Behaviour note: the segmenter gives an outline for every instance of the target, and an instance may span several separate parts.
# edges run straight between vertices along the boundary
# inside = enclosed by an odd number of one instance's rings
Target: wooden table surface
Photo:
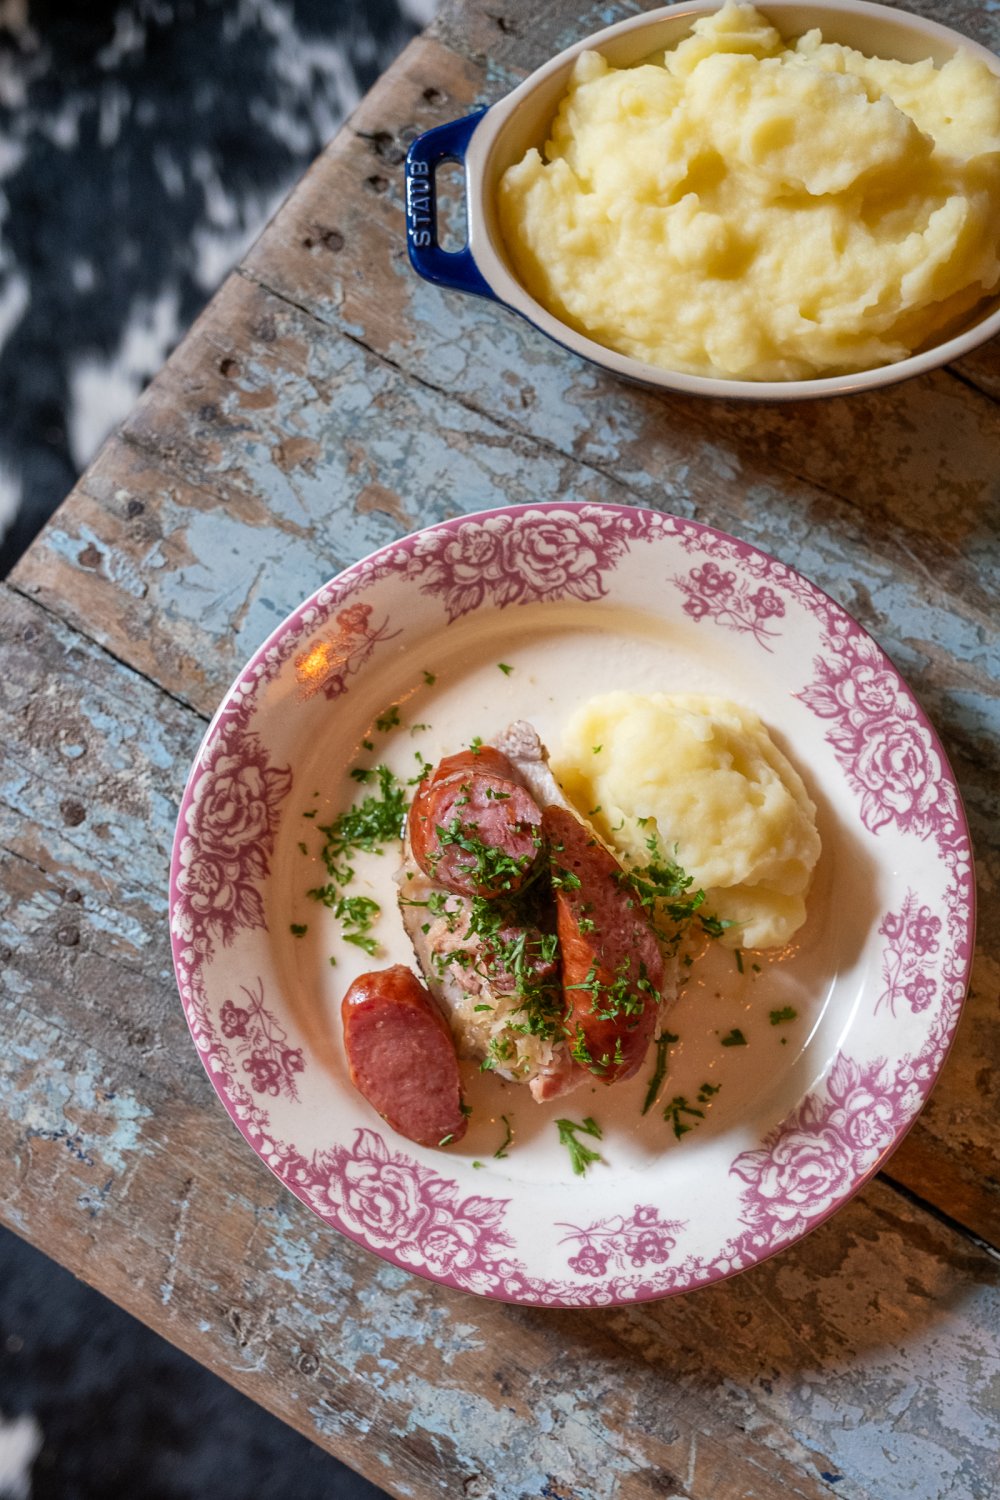
[[[1000,347],[996,342],[953,367],[875,394],[788,407],[740,406],[645,393],[601,376],[498,307],[420,283],[406,265],[401,159],[415,133],[498,97],[559,46],[643,6],[531,0],[453,2],[381,81],[302,182],[1,590],[0,980],[3,1010],[1,1132],[3,1222],[394,1495],[604,1500],[608,1497],[985,1497],[1000,1494],[1000,1263],[998,948],[998,586],[1000,570]],[[167,861],[182,784],[208,718],[236,670],[289,609],[345,564],[417,526],[465,511],[557,496],[651,505],[722,526],[790,562],[835,596],[891,653],[940,730],[962,788],[976,845],[981,906],[976,971],[957,1041],[930,1103],[882,1176],[797,1246],[734,1280],[661,1303],[593,1313],[514,1309],[434,1286],[388,1266],[323,1226],[268,1173],[225,1118],[188,1038],[171,971],[166,918]],[[925,0],[919,8],[1000,49],[1000,14],[993,3]]]

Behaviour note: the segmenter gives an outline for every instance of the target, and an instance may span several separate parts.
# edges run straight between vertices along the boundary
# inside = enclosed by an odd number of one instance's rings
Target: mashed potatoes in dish
[[[530,293],[558,318],[613,349],[673,371],[753,380],[798,379],[884,366],[950,334],[1000,282],[1000,79],[973,55],[960,53],[940,68],[867,57],[811,31],[789,45],[754,7],[728,2],[720,11],[695,21],[691,35],[657,61],[615,70],[596,52],[581,53],[542,155],[534,149],[503,175],[498,196],[501,228],[516,273]]]
[[[797,772],[774,744],[759,717],[725,699],[693,695],[638,695],[622,691],[589,700],[570,719],[554,770],[566,792],[600,832],[635,865],[647,865],[651,858],[649,841],[654,834],[664,855],[674,858],[706,893],[705,911],[735,924],[722,939],[732,947],[765,948],[784,945],[805,920],[805,898],[820,851],[813,805]]]

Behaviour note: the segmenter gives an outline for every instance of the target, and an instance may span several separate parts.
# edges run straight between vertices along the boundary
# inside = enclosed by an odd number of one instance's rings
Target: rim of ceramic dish
[[[687,0],[617,22],[574,43],[537,69],[515,89],[486,110],[469,143],[465,157],[469,249],[478,270],[499,301],[521,314],[557,343],[624,378],[645,385],[714,398],[782,402],[856,393],[893,384],[943,366],[972,351],[1000,332],[1000,291],[990,294],[997,305],[971,325],[945,341],[894,363],[852,373],[791,381],[753,381],[705,376],[667,370],[610,349],[560,321],[532,296],[510,270],[491,225],[492,215],[486,201],[491,176],[490,158],[504,125],[531,95],[555,75],[567,73],[580,52],[600,48],[621,37],[668,22],[678,26],[719,10],[721,0]],[[864,0],[762,0],[759,8],[764,15],[805,10],[859,18],[903,29],[925,39],[939,56],[965,50],[979,59],[1000,77],[1000,56],[948,26],[901,9]]]
[[[552,501],[491,508],[446,519],[389,543],[342,570],[288,614],[251,657],[222,698],[193,760],[179,809],[172,850],[168,890],[171,919],[180,897],[181,849],[205,751],[223,714],[252,693],[255,674],[287,636],[299,638],[322,596],[335,589],[338,604],[358,586],[378,576],[378,564],[394,554],[413,554],[423,540],[438,533],[450,534],[500,518],[516,518],[531,514],[542,518],[572,511],[680,528],[675,535],[702,536],[734,548],[742,560],[756,559],[804,587],[804,592],[873,648],[875,658],[902,688],[942,765],[941,783],[949,784],[955,795],[957,829],[952,846],[967,859],[971,871],[972,849],[968,821],[957,782],[935,727],[885,651],[832,596],[796,570],[755,545],[709,525],[641,507],[582,501]],[[198,1020],[183,992],[182,967],[192,965],[186,944],[171,921],[171,949],[182,1007],[199,1056],[222,1105],[244,1139],[284,1186],[330,1227],[390,1263],[430,1281],[515,1305],[546,1307],[618,1307],[678,1295],[741,1273],[799,1242],[851,1200],[883,1166],[922,1112],[951,1050],[967,996],[974,949],[976,918],[976,887],[971,873],[966,882],[967,911],[955,943],[957,963],[953,985],[961,984],[962,996],[948,1021],[940,1057],[930,1076],[915,1083],[919,1104],[879,1150],[876,1159],[803,1228],[781,1242],[756,1251],[741,1264],[711,1270],[660,1290],[581,1301],[550,1294],[509,1293],[494,1287],[470,1288],[452,1274],[437,1274],[325,1215],[300,1187],[267,1158],[255,1143],[246,1110],[229,1097],[198,1038]]]

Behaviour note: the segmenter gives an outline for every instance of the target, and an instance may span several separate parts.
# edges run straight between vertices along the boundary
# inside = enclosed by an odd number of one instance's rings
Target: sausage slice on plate
[[[468,1123],[461,1109],[460,1077],[454,1042],[448,1026],[427,989],[407,967],[400,965],[361,975],[352,983],[342,1002],[343,1033],[352,1083],[394,1131],[424,1146],[438,1146],[463,1137]]]
[[[567,1011],[565,1024],[573,1057],[599,1081],[610,1083],[630,1078],[642,1064],[657,1023],[664,975],[662,955],[642,907],[629,887],[627,876],[609,851],[573,814],[557,806],[547,806],[543,815],[543,828],[549,843]]]
[[[434,882],[458,894],[490,898],[512,894],[522,888],[536,864],[541,846],[541,813],[530,793],[524,788],[507,756],[489,746],[445,758],[416,792],[408,817],[409,842],[416,863]]]

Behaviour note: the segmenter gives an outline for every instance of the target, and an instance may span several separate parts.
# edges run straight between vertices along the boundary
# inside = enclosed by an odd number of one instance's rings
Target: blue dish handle
[[[438,240],[435,177],[436,168],[441,162],[452,161],[464,166],[465,154],[473,133],[487,111],[482,108],[472,114],[425,132],[412,143],[407,154],[405,169],[407,242],[410,261],[415,271],[427,281],[455,289],[498,300],[480,272],[468,245],[455,252],[443,251]]]

